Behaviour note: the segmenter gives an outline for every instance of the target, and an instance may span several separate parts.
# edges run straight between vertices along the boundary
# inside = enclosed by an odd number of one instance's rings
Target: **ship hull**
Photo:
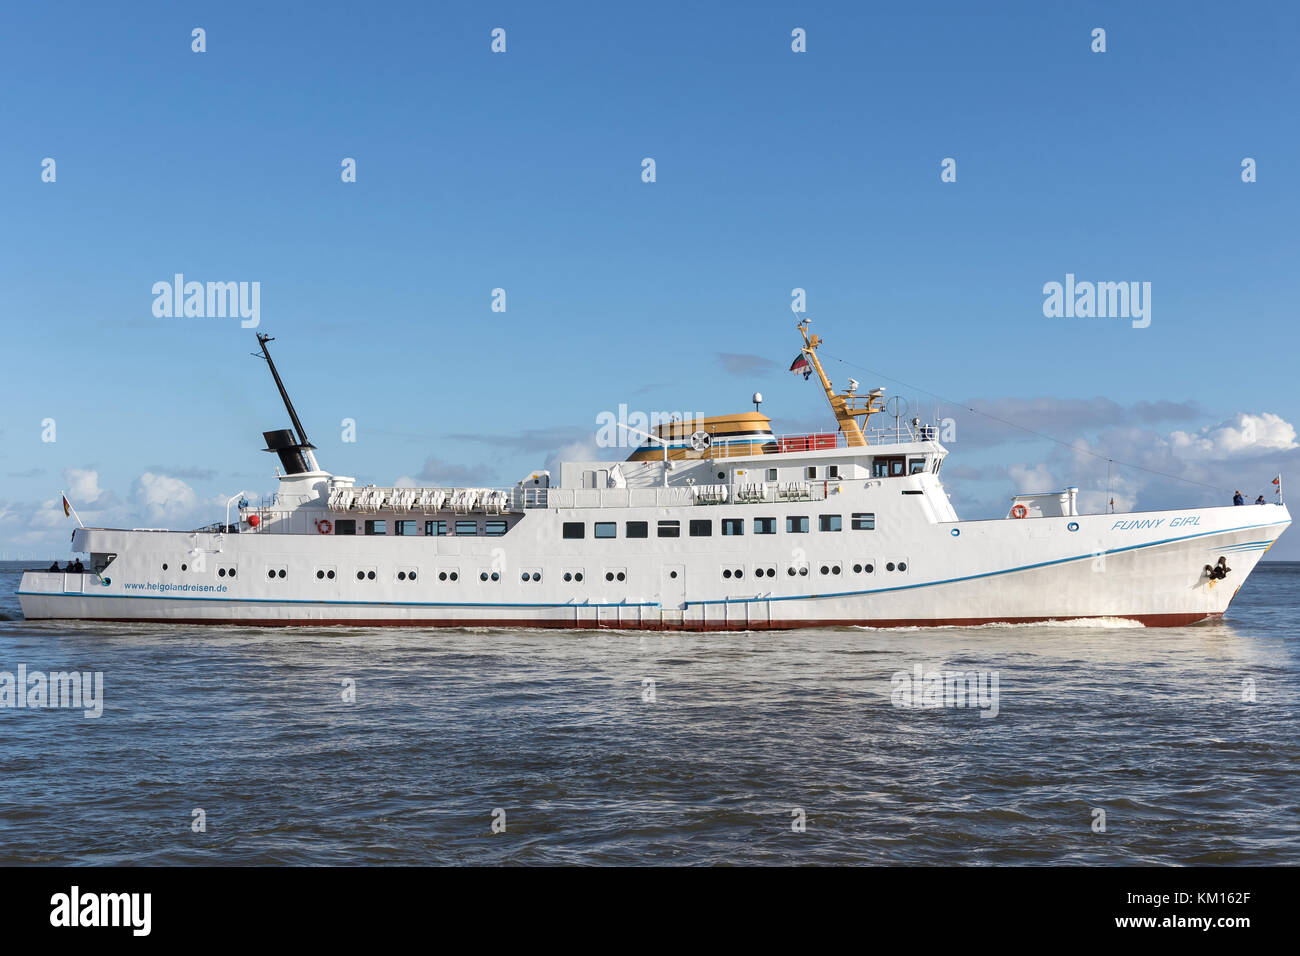
[[[723,631],[837,627],[963,626],[1085,619],[1123,619],[1151,626],[1178,626],[1220,618],[1255,565],[1291,521],[1284,506],[1249,507],[1147,513],[940,523],[912,530],[903,538],[841,535],[822,548],[791,549],[790,542],[726,541],[734,550],[693,551],[689,540],[638,543],[639,551],[596,553],[595,542],[530,542],[523,534],[514,544],[527,550],[513,564],[482,540],[459,542],[453,555],[446,539],[383,540],[389,564],[422,568],[418,585],[382,580],[356,584],[346,572],[313,594],[312,569],[327,561],[343,570],[375,560],[372,539],[311,538],[289,543],[270,535],[230,535],[215,541],[178,533],[79,531],[86,551],[111,550],[120,555],[102,576],[31,572],[24,576],[19,598],[26,618],[115,622],[258,626],[451,627]],[[139,593],[159,556],[185,548],[204,555],[203,581],[213,580],[211,566],[239,563],[242,579],[222,590],[178,592],[159,581],[151,593]],[[261,566],[290,568],[290,582],[309,581],[286,595],[284,580],[260,578]],[[590,570],[585,588],[561,585],[562,569],[580,564]],[[542,567],[543,584],[512,580],[508,568]],[[749,590],[719,578],[720,566],[747,569]],[[455,586],[436,583],[435,572],[452,563],[462,571]],[[498,562],[505,580],[485,585],[475,571]],[[1232,570],[1220,581],[1204,572],[1222,556]],[[628,583],[606,584],[600,570],[617,565]],[[759,567],[779,569],[779,577],[754,580]],[[884,571],[894,555],[906,570]],[[144,541],[111,537],[144,534]],[[852,569],[873,566],[870,575]]]

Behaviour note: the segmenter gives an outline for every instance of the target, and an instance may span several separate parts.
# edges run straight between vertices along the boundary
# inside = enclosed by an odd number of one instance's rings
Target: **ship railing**
[[[766,445],[767,452],[784,453],[808,452],[848,448],[847,440],[841,431],[820,433],[804,433],[775,435]],[[862,429],[864,437],[870,445],[910,443],[937,440],[937,427],[931,425],[913,425],[909,422],[898,421],[893,425],[882,425]]]

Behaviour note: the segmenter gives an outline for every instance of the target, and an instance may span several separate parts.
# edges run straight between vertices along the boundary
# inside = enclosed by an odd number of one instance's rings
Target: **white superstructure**
[[[170,531],[82,528],[74,532],[73,550],[90,556],[87,573],[27,572],[18,591],[25,617],[284,625],[540,626],[669,629],[755,629],[845,625],[886,626],[968,624],[1104,617],[1175,626],[1221,615],[1260,557],[1291,522],[1285,505],[1220,507],[1120,514],[1077,514],[1075,490],[1017,497],[1006,519],[961,521],[939,481],[947,449],[920,423],[873,431],[857,424],[878,411],[879,389],[860,401],[853,387],[837,395],[822,370],[805,324],[802,354],[825,388],[840,430],[822,435],[776,437],[758,412],[661,426],[626,462],[565,462],[557,477],[541,471],[508,488],[365,488],[320,469],[277,375],[294,428],[265,435],[286,469],[273,503],[239,508],[239,521],[210,530]]]

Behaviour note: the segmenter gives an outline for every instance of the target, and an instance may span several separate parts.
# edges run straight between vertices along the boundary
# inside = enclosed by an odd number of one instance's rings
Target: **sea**
[[[1179,628],[1148,628],[1120,621],[928,629],[817,629],[769,633],[671,633],[148,626],[24,622],[16,595],[22,563],[0,564],[0,676],[79,671],[103,682],[94,707],[22,707],[0,693],[0,864],[233,865],[509,864],[972,865],[1271,865],[1300,863],[1300,636],[1300,563],[1263,563],[1247,580],[1223,621]]]

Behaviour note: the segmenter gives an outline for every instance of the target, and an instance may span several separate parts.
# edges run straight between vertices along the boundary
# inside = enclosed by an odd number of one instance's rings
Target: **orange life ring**
[[[316,522],[316,526],[318,533],[325,535],[332,533],[332,523],[327,519],[321,519]]]
[[[1027,517],[1028,513],[1028,510],[1026,506],[1022,504],[1016,504],[1011,511],[1012,517],[1019,519]]]

